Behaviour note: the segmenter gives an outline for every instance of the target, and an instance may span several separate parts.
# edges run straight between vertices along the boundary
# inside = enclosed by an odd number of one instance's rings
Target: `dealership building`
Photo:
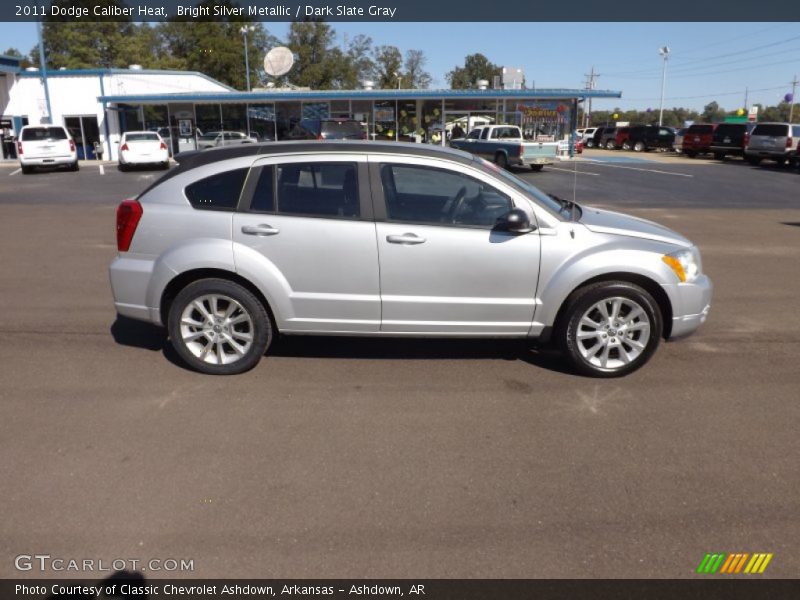
[[[22,70],[18,58],[0,55],[0,123],[9,143],[24,124],[51,123],[67,126],[76,142],[80,159],[117,159],[119,138],[124,131],[157,130],[168,142],[173,153],[196,149],[198,135],[211,132],[241,132],[260,140],[283,139],[295,124],[305,118],[351,118],[362,122],[366,139],[445,143],[443,132],[458,124],[463,131],[478,123],[519,124],[530,138],[549,141],[565,139],[577,125],[578,110],[583,101],[590,98],[620,98],[622,92],[574,89],[485,89],[447,90],[361,89],[355,90],[259,89],[249,92],[239,92],[199,72],[146,70],[133,66],[128,69],[48,70],[44,76],[38,69]],[[12,159],[13,142],[6,144],[4,156]]]

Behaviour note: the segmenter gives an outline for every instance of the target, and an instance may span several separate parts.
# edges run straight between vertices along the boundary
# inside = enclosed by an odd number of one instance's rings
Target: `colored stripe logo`
[[[773,553],[707,553],[699,565],[696,572],[699,574],[737,574],[741,573],[746,574],[760,574],[764,572],[767,566],[773,557]]]

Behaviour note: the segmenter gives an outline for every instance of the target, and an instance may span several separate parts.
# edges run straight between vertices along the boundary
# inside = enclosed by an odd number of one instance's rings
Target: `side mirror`
[[[522,234],[534,231],[535,227],[531,224],[528,216],[526,212],[519,208],[514,208],[504,215],[498,218],[496,222],[496,228],[505,231]]]

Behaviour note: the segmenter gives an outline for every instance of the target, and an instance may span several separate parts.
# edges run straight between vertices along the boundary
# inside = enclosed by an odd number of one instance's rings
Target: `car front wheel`
[[[575,369],[585,375],[605,378],[626,375],[641,367],[651,358],[659,344],[663,328],[661,313],[653,297],[643,288],[629,282],[615,281],[590,285],[575,292],[569,300],[561,323],[557,331],[559,345]]]
[[[271,322],[264,306],[251,292],[239,284],[221,279],[203,279],[189,284],[176,297],[169,308],[168,329],[171,342],[179,356],[192,368],[203,373],[226,375],[243,373],[256,365],[272,341],[273,333]]]

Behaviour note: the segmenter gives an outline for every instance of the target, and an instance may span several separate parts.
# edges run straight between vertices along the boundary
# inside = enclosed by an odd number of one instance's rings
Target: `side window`
[[[355,163],[299,163],[282,165],[277,168],[278,191],[277,204],[279,213],[291,215],[355,218],[360,217],[360,208]]]
[[[248,171],[246,167],[216,174],[192,183],[185,188],[185,195],[193,207],[197,209],[216,210],[227,210],[231,211],[236,209],[241,192]]]
[[[510,198],[485,183],[459,173],[430,167],[384,164],[381,168],[381,176],[386,202],[388,220],[417,223],[460,225],[487,228],[492,228],[499,217],[507,213],[513,207]]]
[[[255,188],[252,199],[250,209],[254,212],[274,212],[275,208],[274,191],[274,167],[270,166],[266,166],[262,170]]]
[[[800,126],[795,125],[795,126],[792,127],[792,137],[800,137]]]
[[[467,136],[467,139],[479,139],[481,131],[477,129],[472,129]]]
[[[488,136],[491,130],[491,129],[487,127],[488,128],[484,128],[480,136],[480,139],[488,139]]]

